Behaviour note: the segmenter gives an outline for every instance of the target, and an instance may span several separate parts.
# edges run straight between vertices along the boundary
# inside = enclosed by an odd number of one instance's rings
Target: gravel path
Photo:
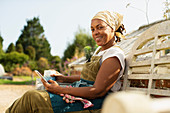
[[[35,89],[35,86],[29,85],[0,85],[0,113],[5,113],[5,111],[16,99],[20,97],[27,91],[33,89]]]

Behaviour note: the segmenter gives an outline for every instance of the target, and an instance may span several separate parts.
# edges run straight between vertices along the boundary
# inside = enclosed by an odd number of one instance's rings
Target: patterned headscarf
[[[113,28],[114,31],[119,30],[117,29],[121,26],[123,19],[123,15],[119,14],[119,13],[106,10],[107,11],[101,11],[96,14],[92,19],[100,19],[107,23],[111,28]],[[121,33],[117,32],[115,33],[116,35],[117,36],[121,38],[125,38]]]

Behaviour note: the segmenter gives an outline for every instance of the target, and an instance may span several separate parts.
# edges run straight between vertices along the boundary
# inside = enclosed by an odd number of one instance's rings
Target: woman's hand
[[[58,72],[55,74],[51,75],[51,77],[55,77],[56,81],[59,82],[64,83],[66,81],[66,77],[60,73]]]
[[[56,81],[50,80],[47,82],[43,80],[41,77],[41,80],[46,90],[48,91],[55,94],[59,94],[60,93],[60,89],[62,88],[58,84]],[[48,83],[48,82],[50,82]]]

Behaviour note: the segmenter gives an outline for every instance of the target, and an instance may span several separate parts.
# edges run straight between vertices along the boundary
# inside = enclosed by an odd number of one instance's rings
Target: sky
[[[44,33],[51,46],[51,53],[53,56],[57,55],[61,57],[63,56],[64,51],[67,47],[68,43],[72,43],[74,39],[75,34],[78,30],[79,27],[85,29],[90,33],[90,26],[92,17],[98,12],[104,10],[111,10],[119,13],[124,15],[124,19],[123,23],[126,29],[126,33],[136,30],[142,25],[148,24],[146,13],[146,10],[148,13],[148,17],[149,23],[163,19],[164,4],[165,0],[4,0],[0,0],[0,35],[4,38],[3,45],[3,50],[6,50],[10,43],[14,43],[15,44],[21,34],[21,32],[26,24],[26,20],[31,19],[34,17],[39,17],[40,23],[43,27],[45,31]],[[148,1],[148,11],[146,8],[146,2]],[[125,6],[130,3],[128,7]]]

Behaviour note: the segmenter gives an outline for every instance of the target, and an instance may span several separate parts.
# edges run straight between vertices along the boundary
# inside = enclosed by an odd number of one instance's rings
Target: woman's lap
[[[79,101],[75,101],[74,103],[65,103],[67,102],[63,101],[63,97],[59,96],[60,95],[53,94],[48,92],[50,96],[52,107],[54,111],[54,112],[58,113],[69,112],[76,111],[89,110],[100,109],[102,105],[103,101],[105,97],[100,98],[96,99],[92,99],[88,101],[91,101],[94,105],[95,106],[84,109],[83,107],[84,107],[83,103]],[[95,82],[84,80],[85,79],[81,79],[80,81],[75,82],[70,85],[73,87],[89,87],[93,86],[93,83]]]
[[[34,112],[34,111],[42,113],[53,113],[53,111],[56,113],[69,112],[76,111],[89,110],[100,109],[102,105],[104,98],[104,97],[92,100],[88,100],[91,101],[94,105],[95,106],[85,109],[83,108],[84,104],[79,101],[77,101],[73,103],[66,103],[61,96],[44,91],[40,90],[33,90],[26,92],[23,96],[14,102],[12,106],[5,112],[7,113],[12,112],[19,111],[19,110],[23,112],[24,110],[28,112],[29,110],[33,110],[29,112]],[[83,87],[90,86],[93,84],[85,84],[86,82],[82,81],[84,82],[74,83],[71,85],[74,87]],[[26,107],[23,107],[24,106]]]
[[[90,100],[88,101],[91,101],[94,105],[95,106],[91,107],[85,109],[83,108],[84,106],[82,102],[78,101],[77,101],[73,103],[67,103],[64,101],[63,100],[61,96],[57,95],[52,95],[54,96],[50,97],[52,104],[53,102],[52,107],[54,112],[56,113],[60,113],[69,112],[76,111],[89,110],[100,109],[103,102],[103,98],[101,98]],[[56,103],[54,104],[53,100],[54,100],[58,100],[54,102]]]
[[[32,90],[28,91],[20,98],[15,101],[6,111],[6,113],[24,113],[29,112],[44,113],[53,113],[53,109],[52,108],[50,99],[48,93],[46,91],[38,90]]]

